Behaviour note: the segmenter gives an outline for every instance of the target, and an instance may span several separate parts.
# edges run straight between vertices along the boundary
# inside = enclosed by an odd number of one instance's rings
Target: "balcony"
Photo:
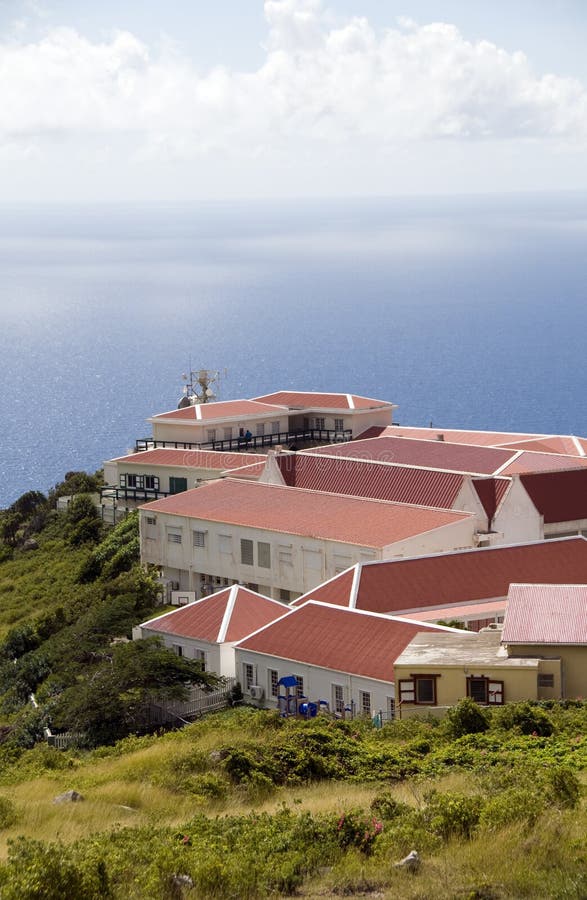
[[[249,438],[243,437],[207,442],[156,441],[152,438],[137,439],[134,450],[138,452],[158,448],[167,448],[187,450],[198,450],[228,452],[250,452],[278,445],[288,446],[299,443],[310,444],[327,444],[350,441],[352,437],[352,429],[341,430],[308,428],[262,435],[253,435]]]

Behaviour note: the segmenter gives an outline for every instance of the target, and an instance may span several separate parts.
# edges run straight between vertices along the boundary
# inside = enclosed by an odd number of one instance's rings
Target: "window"
[[[146,525],[151,526],[157,525],[156,524],[156,518],[153,516],[146,516],[145,519]]]
[[[260,567],[267,568],[271,568],[271,544],[264,542],[257,542],[258,566]]]
[[[207,440],[208,442],[212,442],[216,441],[216,430],[217,429],[213,428],[211,429],[207,429],[206,432],[207,436]]]
[[[370,716],[371,714],[371,693],[364,691],[359,691],[359,710],[361,715]]]
[[[341,715],[344,713],[344,690],[342,685],[334,684],[332,687],[333,713]]]
[[[334,421],[334,430],[340,432],[344,431],[344,420],[341,418],[335,418]]]
[[[550,673],[543,673],[538,675],[538,688],[554,688],[554,674]]]
[[[280,432],[280,423],[279,421],[275,421],[271,423],[271,432],[273,435],[281,433]]]
[[[475,702],[484,705],[503,705],[504,685],[503,681],[496,681],[484,676],[469,676],[467,679],[467,696],[471,697]]]
[[[325,427],[325,419],[322,417],[316,417],[315,420],[315,428],[318,429],[324,429]]]
[[[181,532],[169,531],[167,534],[167,538],[169,543],[182,544],[182,536]]]
[[[144,480],[145,484],[145,488],[152,490],[159,490],[159,477],[151,475],[146,475]]]
[[[352,557],[335,553],[333,556],[333,561],[335,574],[341,573],[352,566]]]
[[[279,695],[279,687],[278,683],[279,679],[279,675],[278,670],[268,669],[268,678],[269,696],[276,697]]]
[[[232,427],[225,427],[223,430],[223,436],[224,440],[231,440],[232,438]]]
[[[293,567],[293,551],[291,546],[280,546],[278,549],[278,558],[280,567]]]
[[[170,476],[169,481],[169,490],[171,494],[176,494],[187,490],[187,478],[183,477],[176,477]]]
[[[265,433],[265,424],[263,423],[257,423],[256,428],[256,435],[259,436],[263,436]]]
[[[183,650],[183,646],[178,644],[172,644],[172,649],[175,654],[180,657],[184,656]]]
[[[410,679],[400,680],[399,684],[400,702],[427,705],[436,705],[436,681],[439,676],[435,675],[413,675]]]
[[[199,663],[202,671],[206,671],[206,652],[200,649],[194,649],[193,656],[194,660]]]
[[[304,680],[302,676],[296,675],[296,694],[297,698],[304,698]]]
[[[289,590],[285,589],[280,589],[280,601],[285,603],[289,603],[291,598],[291,594]]]
[[[204,548],[206,544],[206,532],[194,530],[193,533],[193,548]]]
[[[232,554],[232,536],[228,535],[222,535],[222,534],[218,536],[219,552],[221,553]]]
[[[240,543],[241,547],[241,563],[247,565],[254,565],[253,545],[253,541],[249,539],[241,539]]]
[[[251,686],[255,683],[254,677],[255,679],[254,666],[248,663],[243,663],[243,685],[245,691],[249,691]]]
[[[120,476],[120,486],[130,488],[144,488],[144,476],[140,475],[127,473]]]

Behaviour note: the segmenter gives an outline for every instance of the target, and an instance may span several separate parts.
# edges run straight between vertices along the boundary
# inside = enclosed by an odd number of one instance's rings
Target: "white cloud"
[[[453,24],[435,23],[422,26],[406,18],[396,27],[377,33],[362,16],[336,23],[318,0],[265,0],[268,29],[265,60],[257,71],[241,72],[219,67],[204,73],[172,46],[155,50],[127,31],[96,44],[71,28],[51,28],[39,41],[27,43],[17,30],[0,44],[0,143],[11,157],[18,144],[30,157],[45,145],[88,138],[108,144],[111,136],[124,136],[128,154],[137,159],[187,159],[222,153],[259,158],[287,152],[311,158],[313,152],[355,143],[363,149],[395,147],[400,143],[447,139],[464,142],[526,138],[582,141],[587,133],[587,92],[581,82],[552,74],[536,75],[523,53],[509,53],[486,41],[468,42]]]

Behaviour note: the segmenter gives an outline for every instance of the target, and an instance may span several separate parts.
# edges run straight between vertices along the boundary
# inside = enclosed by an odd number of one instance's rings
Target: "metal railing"
[[[186,450],[195,449],[218,451],[246,452],[257,449],[303,441],[309,441],[315,443],[333,443],[350,441],[352,437],[352,429],[341,430],[310,428],[306,429],[296,429],[272,434],[241,436],[235,438],[205,442],[163,441],[147,438],[137,439],[135,443],[135,452],[158,448],[169,448]]]

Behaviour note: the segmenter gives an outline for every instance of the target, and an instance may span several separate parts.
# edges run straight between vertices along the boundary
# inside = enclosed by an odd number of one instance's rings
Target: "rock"
[[[34,539],[30,538],[25,540],[21,548],[25,551],[31,551],[39,549],[39,543]]]
[[[80,802],[84,801],[84,797],[78,792],[74,790],[69,790],[54,798],[53,803],[69,803]]]
[[[395,868],[404,868],[408,871],[414,873],[419,870],[421,863],[421,859],[418,852],[413,849],[406,857],[399,862],[395,864]]]

